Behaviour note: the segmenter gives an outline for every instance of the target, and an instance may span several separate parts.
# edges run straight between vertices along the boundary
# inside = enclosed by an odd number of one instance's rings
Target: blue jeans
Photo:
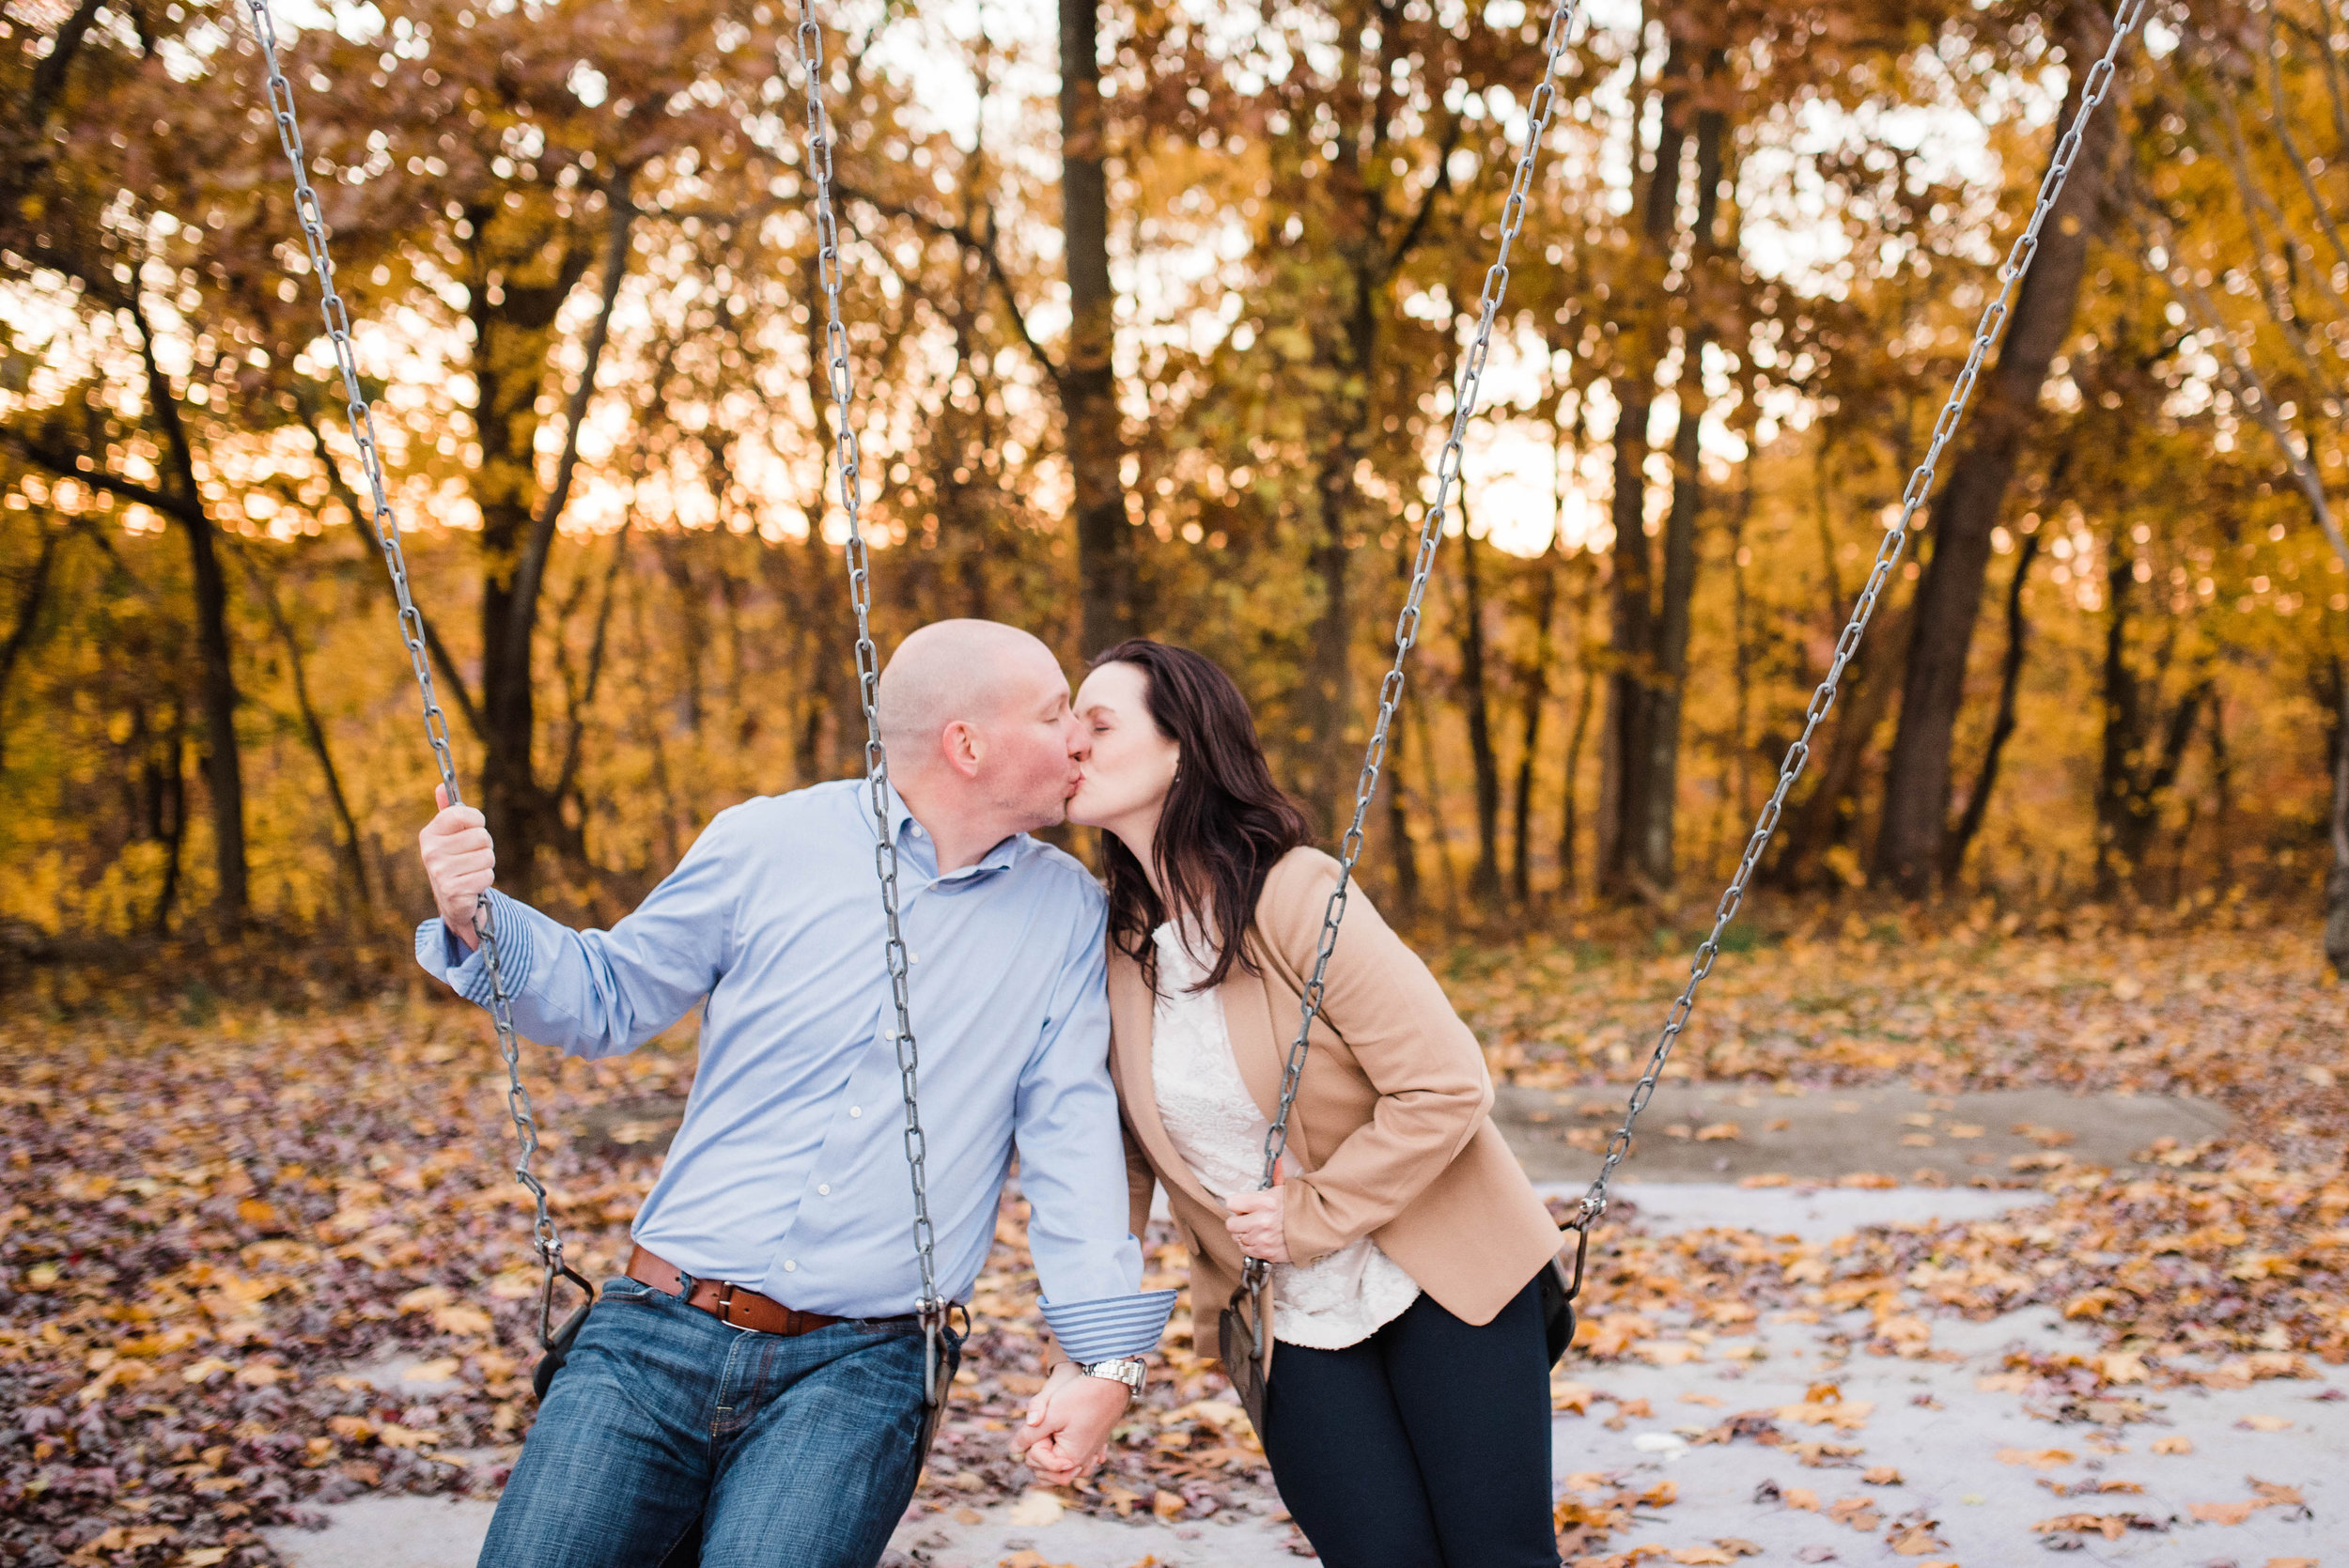
[[[702,1568],[871,1568],[879,1560],[918,1482],[923,1338],[913,1323],[848,1321],[791,1339],[736,1328],[630,1278],[610,1279],[549,1393],[493,1517],[479,1568],[653,1568],[677,1547],[689,1562],[697,1530]]]

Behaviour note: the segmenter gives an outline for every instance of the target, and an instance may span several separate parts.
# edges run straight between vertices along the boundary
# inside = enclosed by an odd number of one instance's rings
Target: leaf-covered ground
[[[0,1559],[28,1563],[257,1564],[273,1560],[257,1530],[359,1492],[494,1490],[527,1424],[536,1273],[510,1173],[502,1075],[479,1016],[419,986],[350,1007],[188,1009],[148,989],[89,992],[76,1008],[14,1007],[0,1039]],[[1574,1369],[1733,1348],[1762,1312],[1846,1314],[1856,1353],[1930,1355],[1935,1322],[2045,1302],[2101,1334],[2101,1352],[2018,1362],[2015,1395],[2124,1425],[2131,1403],[2169,1382],[2309,1375],[2349,1356],[2349,1182],[2342,1177],[2344,990],[2319,975],[2303,931],[2229,925],[2161,935],[1861,926],[1725,955],[1680,1063],[1689,1073],[1822,1084],[1901,1080],[1938,1092],[2039,1084],[2202,1094],[2236,1113],[2238,1139],[2161,1151],[2153,1174],[2076,1169],[2057,1151],[2023,1177],[2049,1188],[2053,1205],[2025,1219],[1869,1232],[1824,1244],[1716,1230],[1658,1238],[1613,1222],[1600,1239],[1581,1344],[1559,1386],[1570,1403]],[[1024,1493],[1019,1506],[1200,1517],[1235,1510],[1278,1515],[1253,1439],[1220,1378],[1179,1343],[1102,1476],[1080,1491],[1033,1492],[1001,1446],[1037,1374],[1019,1206],[1011,1202],[974,1302],[975,1334],[955,1418],[915,1507],[943,1516]],[[1440,967],[1504,1076],[1537,1084],[1624,1078],[1686,960],[1545,942],[1453,953]],[[587,1272],[609,1271],[657,1164],[632,1146],[575,1135],[595,1107],[684,1092],[692,1063],[681,1038],[595,1065],[529,1052],[561,1221]],[[1641,1500],[1572,1492],[1560,1518],[1573,1554],[1603,1561],[1608,1512]],[[1751,1421],[1719,1440],[1816,1440]],[[1179,1284],[1179,1260],[1159,1247],[1153,1266]]]

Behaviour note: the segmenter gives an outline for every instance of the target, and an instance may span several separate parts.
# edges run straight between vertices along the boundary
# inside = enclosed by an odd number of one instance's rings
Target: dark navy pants
[[[731,1327],[671,1296],[626,1277],[610,1280],[551,1389],[497,1509],[479,1562],[484,1568],[649,1568],[673,1553],[691,1562],[697,1532],[702,1568],[872,1568],[910,1500],[917,1481],[923,1336],[915,1324],[849,1321],[790,1339]]]
[[[1530,1283],[1489,1325],[1470,1327],[1425,1296],[1366,1341],[1336,1351],[1276,1344],[1268,1387],[1265,1449],[1283,1502],[1328,1568],[1557,1568],[1559,1558],[1552,1523],[1549,1367],[1537,1288]]]

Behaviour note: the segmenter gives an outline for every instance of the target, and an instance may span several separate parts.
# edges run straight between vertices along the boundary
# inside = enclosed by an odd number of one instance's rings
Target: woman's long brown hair
[[[1258,898],[1272,866],[1290,850],[1311,841],[1310,823],[1302,808],[1274,783],[1247,703],[1235,682],[1217,663],[1191,650],[1145,639],[1130,639],[1100,654],[1092,664],[1128,663],[1143,673],[1148,712],[1159,732],[1180,747],[1180,764],[1160,815],[1155,842],[1156,870],[1168,896],[1163,904],[1137,857],[1114,835],[1103,834],[1111,940],[1140,962],[1155,986],[1157,971],[1151,933],[1177,910],[1177,932],[1212,938],[1215,962],[1197,991],[1220,986],[1237,963],[1246,973],[1257,972],[1243,948]]]

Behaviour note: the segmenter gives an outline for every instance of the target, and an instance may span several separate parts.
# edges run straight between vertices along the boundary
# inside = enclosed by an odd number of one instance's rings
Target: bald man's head
[[[904,640],[880,675],[878,697],[878,720],[899,792],[944,847],[946,835],[971,835],[981,851],[1009,833],[1033,831],[1063,821],[1066,800],[1076,784],[1084,731],[1071,714],[1067,679],[1049,647],[1025,630],[986,620],[957,619],[926,625]]]
[[[878,709],[881,737],[894,765],[901,755],[907,767],[922,768],[936,760],[944,730],[957,721],[984,727],[998,721],[1007,706],[1026,704],[1042,688],[1055,689],[1066,700],[1066,681],[1050,649],[1032,634],[1008,625],[979,619],[953,619],[925,625],[907,637],[890,659],[879,679]]]

